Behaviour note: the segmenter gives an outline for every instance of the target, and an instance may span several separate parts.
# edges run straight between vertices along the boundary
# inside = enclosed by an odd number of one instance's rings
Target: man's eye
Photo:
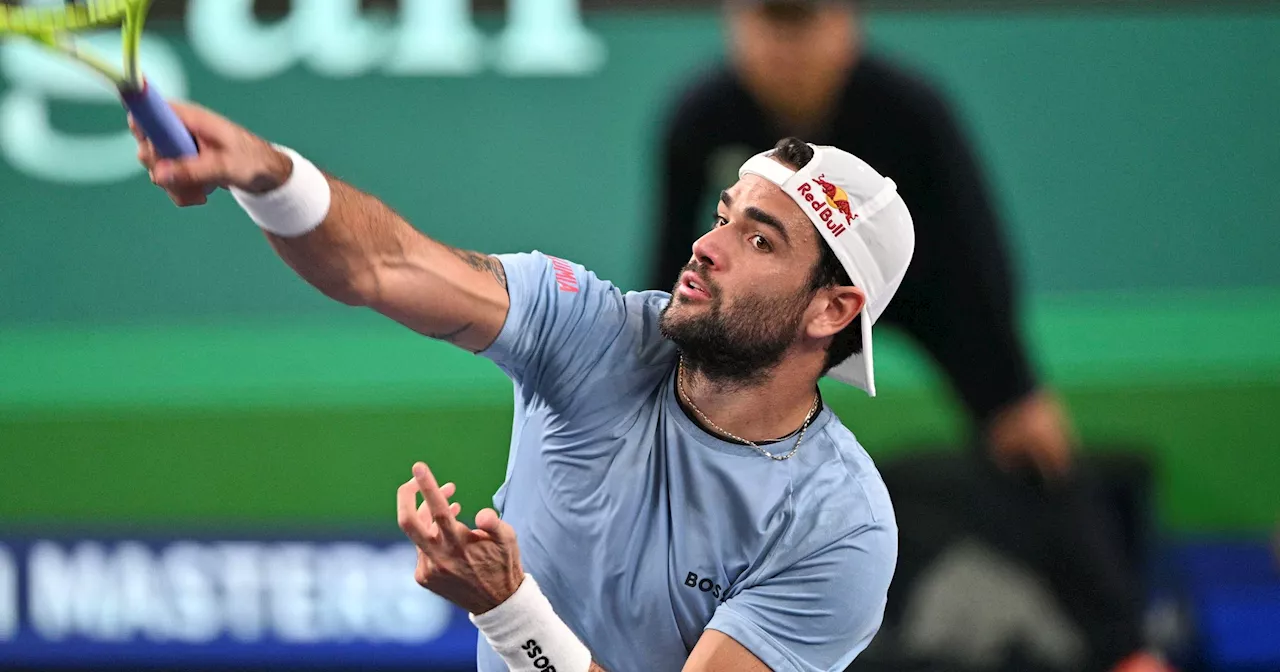
[[[751,237],[753,246],[757,249],[763,251],[769,251],[771,247],[768,241],[763,236],[756,234]]]
[[[724,217],[716,214],[713,221],[713,228],[722,226],[728,224],[728,220]]]

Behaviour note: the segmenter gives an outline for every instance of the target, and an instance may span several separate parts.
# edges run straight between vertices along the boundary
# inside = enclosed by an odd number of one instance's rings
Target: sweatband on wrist
[[[502,658],[513,672],[588,672],[592,661],[591,653],[555,613],[553,607],[540,590],[532,575],[526,573],[518,590],[495,608],[478,615],[471,614],[470,619],[484,637],[492,649]]]
[[[260,228],[282,237],[297,237],[312,231],[322,223],[327,216],[331,202],[331,192],[327,179],[315,165],[292,149],[276,144],[276,149],[289,156],[292,162],[292,170],[289,178],[277,188],[262,194],[253,194],[234,187],[229,189],[240,206]]]

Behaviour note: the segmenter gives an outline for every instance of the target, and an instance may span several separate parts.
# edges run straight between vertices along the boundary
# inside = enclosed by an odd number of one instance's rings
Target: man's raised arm
[[[337,179],[323,174],[301,156],[283,151],[215,113],[193,105],[174,103],[173,107],[202,148],[199,155],[186,159],[158,160],[151,145],[134,129],[139,141],[139,157],[153,178],[179,207],[205,204],[210,187],[226,187],[267,235],[274,249],[302,278],[329,297],[349,305],[366,306],[432,338],[442,339],[474,352],[487,348],[501,331],[509,306],[505,272],[496,258],[451,247],[424,236],[381,201]]]

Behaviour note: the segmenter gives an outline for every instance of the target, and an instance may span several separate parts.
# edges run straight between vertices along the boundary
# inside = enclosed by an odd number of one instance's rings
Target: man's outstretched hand
[[[441,488],[427,465],[420,462],[413,466],[413,477],[397,490],[399,526],[418,548],[418,560],[415,578],[420,585],[473,614],[481,614],[501,604],[518,589],[524,577],[514,529],[499,518],[494,510],[487,508],[477,513],[475,530],[456,520],[460,507],[447,501],[456,489],[451,483]],[[417,504],[417,493],[424,495],[422,505]]]
[[[209,192],[216,187],[235,187],[251,193],[265,193],[284,183],[291,174],[292,160],[263,139],[218,114],[194,104],[172,101],[170,105],[178,117],[192,134],[200,150],[196,156],[162,160],[131,116],[128,122],[138,144],[137,158],[147,170],[152,182],[164,189],[174,203],[183,207],[205,204]]]

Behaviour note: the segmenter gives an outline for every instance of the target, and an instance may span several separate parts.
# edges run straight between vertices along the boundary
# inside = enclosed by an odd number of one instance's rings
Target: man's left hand
[[[516,591],[524,578],[514,529],[502,520],[494,510],[487,508],[477,513],[475,530],[456,520],[458,508],[450,503],[427,465],[420,462],[413,466],[413,478],[400,487],[397,494],[399,526],[418,548],[418,561],[415,578],[420,585],[473,614],[481,614],[502,603]],[[423,504],[417,505],[417,493],[423,494]]]

